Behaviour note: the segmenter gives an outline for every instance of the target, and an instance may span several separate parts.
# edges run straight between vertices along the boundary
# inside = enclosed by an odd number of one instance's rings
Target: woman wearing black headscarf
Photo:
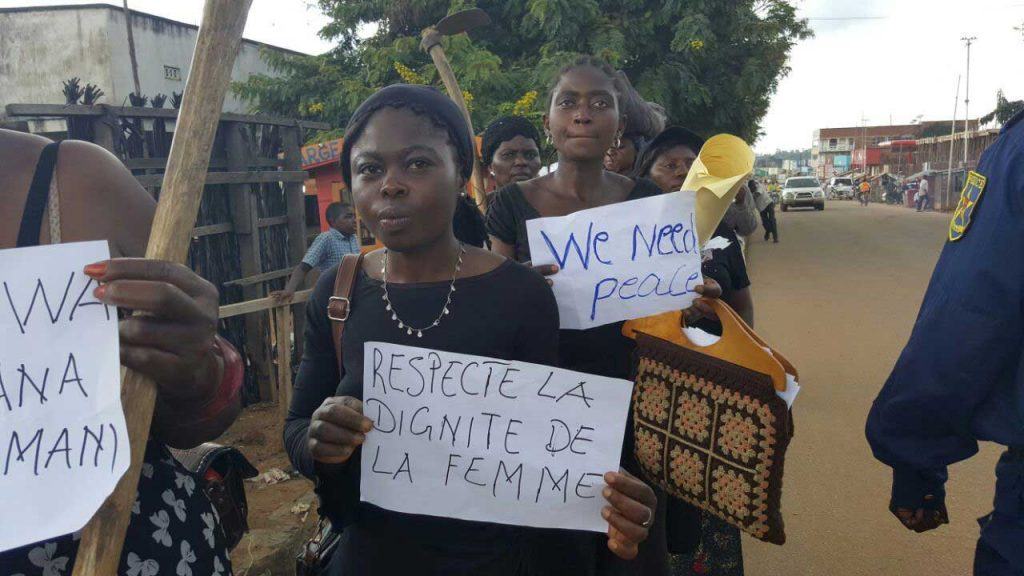
[[[697,551],[676,556],[673,563],[673,574],[684,576],[696,576],[707,574],[718,576],[743,576],[743,564],[740,531],[707,513],[700,512],[700,541]],[[704,142],[700,136],[685,128],[674,126],[666,129],[653,140],[637,161],[635,176],[652,179],[665,193],[680,190]],[[735,229],[723,221],[718,224],[713,236],[726,238],[731,244],[726,248],[713,250],[702,266],[703,277],[714,279],[722,288],[722,299],[752,326],[754,322],[750,285],[745,262]],[[659,498],[664,501],[668,519],[666,526],[670,551],[679,551],[672,544],[681,540],[689,547],[692,539],[694,508],[677,500],[669,501],[664,493],[659,493]],[[690,324],[708,331],[720,333],[720,328],[705,318]]]
[[[316,483],[324,512],[343,535],[331,567],[333,575],[427,574],[519,576],[592,574],[600,540],[594,533],[538,529],[393,512],[360,501],[360,448],[374,424],[362,411],[363,344],[381,342],[540,364],[556,365],[558,312],[553,296],[541,277],[497,254],[463,244],[455,235],[452,224],[460,194],[472,172],[473,150],[468,128],[458,108],[446,96],[428,87],[399,85],[382,88],[359,107],[349,123],[342,152],[342,173],[364,222],[385,247],[368,254],[357,276],[342,345],[344,371],[339,373],[327,309],[336,276],[333,270],[323,274],[307,306],[306,344],[285,429],[285,444],[294,467]],[[646,533],[635,516],[647,516],[655,499],[649,488],[623,473],[609,472],[603,477],[610,490],[608,548],[633,551]]]

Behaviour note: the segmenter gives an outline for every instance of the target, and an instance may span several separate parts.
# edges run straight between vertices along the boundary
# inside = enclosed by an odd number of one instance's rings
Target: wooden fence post
[[[291,306],[281,306],[272,309],[277,354],[276,389],[276,400],[283,419],[287,415],[292,396],[292,371],[291,352],[293,327]],[[299,336],[295,335],[297,341]]]
[[[304,256],[307,248],[305,214],[305,201],[302,182],[288,182],[283,185],[286,198],[288,221],[288,244],[289,266],[297,266]],[[283,169],[287,171],[302,171],[301,150],[301,128],[297,125],[281,131],[284,157]],[[305,317],[305,304],[292,305],[293,324],[295,335],[294,349],[296,358],[301,358],[302,352]]]
[[[262,273],[257,204],[250,184],[228,184],[233,227],[239,248],[240,268],[242,278]],[[260,399],[266,401],[271,399],[272,387],[267,323],[265,314],[253,314],[245,316],[246,348],[258,387]],[[228,171],[247,172],[252,152],[242,123],[228,122],[224,127]],[[261,284],[242,287],[243,300],[253,300],[263,297]]]

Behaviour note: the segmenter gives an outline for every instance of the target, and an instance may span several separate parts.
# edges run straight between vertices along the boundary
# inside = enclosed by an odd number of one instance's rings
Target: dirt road
[[[791,359],[801,372],[802,391],[795,407],[797,434],[788,452],[783,502],[788,542],[783,548],[744,539],[747,576],[854,575],[969,575],[978,530],[975,519],[991,510],[997,449],[987,445],[978,456],[951,469],[947,491],[952,524],[924,536],[906,531],[887,511],[891,476],[889,470],[873,459],[863,433],[867,412],[909,335],[932,270],[944,242],[949,216],[878,205],[862,208],[851,202],[831,202],[824,212],[800,211],[779,214],[781,244],[772,245],[755,238],[749,253],[758,331]]]

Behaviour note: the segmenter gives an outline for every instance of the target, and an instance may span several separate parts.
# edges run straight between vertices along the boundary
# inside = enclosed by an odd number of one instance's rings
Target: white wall
[[[0,115],[7,103],[63,104],[62,81],[74,76],[80,77],[83,86],[87,83],[98,84],[105,94],[100,102],[112,105],[128,105],[127,95],[134,90],[124,15],[117,7],[91,7],[73,9],[0,12]],[[146,96],[183,91],[190,65],[198,31],[189,26],[134,13],[132,20],[141,89]],[[260,44],[245,41],[234,64],[232,80],[243,80],[253,73],[276,75],[259,57]],[[248,107],[228,92],[223,111],[245,113]],[[165,79],[165,65],[180,68],[181,81]]]
[[[158,93],[168,94],[183,91],[190,66],[198,32],[193,28],[183,25],[171,24],[163,20],[133,16],[133,29],[142,93],[151,96]],[[134,90],[124,15],[120,10],[110,10],[109,14],[108,35],[111,45],[113,77],[112,91],[119,95],[118,104]],[[232,81],[244,80],[254,72],[277,76],[259,57],[260,46],[252,42],[243,42],[233,68]],[[243,113],[247,111],[247,104],[233,97],[229,90],[223,111]],[[181,81],[166,80],[164,66],[174,66],[181,70]]]
[[[7,103],[63,103],[62,82],[74,76],[80,76],[83,88],[86,83],[98,84],[108,95],[112,84],[106,10],[82,9],[76,10],[17,12],[0,13],[0,114]],[[102,102],[111,102],[105,97]]]

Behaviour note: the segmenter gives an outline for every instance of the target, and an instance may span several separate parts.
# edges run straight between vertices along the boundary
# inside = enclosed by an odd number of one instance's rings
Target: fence
[[[307,226],[303,182],[308,176],[301,168],[300,146],[309,131],[329,129],[327,124],[274,117],[225,113],[221,115],[189,256],[189,265],[199,274],[221,288],[221,331],[247,358],[245,401],[265,400],[280,401],[285,408],[290,397],[293,354],[301,354],[301,340],[304,302],[309,292],[299,292],[292,306],[277,306],[266,297],[268,291],[279,287],[305,253],[309,237],[320,229],[316,221]],[[12,119],[63,119],[68,137],[90,140],[116,154],[144,187],[158,198],[178,110],[161,108],[67,105],[9,104],[5,114]]]

